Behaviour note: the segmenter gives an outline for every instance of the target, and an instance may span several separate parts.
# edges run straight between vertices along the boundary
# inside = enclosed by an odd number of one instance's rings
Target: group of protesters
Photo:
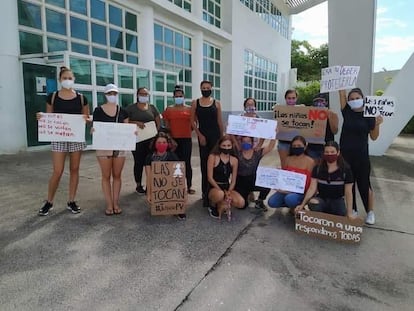
[[[329,94],[317,94],[313,100],[313,106],[328,108],[326,127],[325,144],[308,144],[305,136],[296,136],[290,141],[279,140],[277,147],[280,159],[281,169],[306,175],[305,193],[286,192],[280,189],[270,189],[256,186],[256,172],[262,158],[273,150],[276,144],[276,138],[269,141],[252,137],[228,135],[224,132],[221,103],[211,95],[213,86],[210,81],[202,81],[200,85],[201,97],[192,101],[191,106],[185,104],[184,88],[177,85],[173,91],[174,104],[166,108],[161,115],[157,108],[151,104],[149,91],[145,86],[137,89],[137,102],[124,108],[118,105],[118,86],[109,83],[105,88],[105,101],[93,111],[93,122],[133,123],[143,130],[148,122],[154,121],[158,132],[153,138],[137,142],[132,154],[134,161],[134,175],[137,194],[146,195],[147,201],[151,201],[151,185],[143,183],[143,172],[149,175],[152,161],[184,161],[186,166],[185,173],[188,194],[193,195],[196,191],[192,183],[193,172],[191,163],[193,131],[198,138],[201,175],[201,195],[203,206],[208,208],[211,217],[218,218],[221,214],[221,206],[226,205],[241,209],[249,206],[259,211],[266,211],[268,206],[273,208],[288,207],[292,213],[306,209],[354,218],[357,212],[355,189],[357,185],[366,213],[366,224],[374,224],[373,193],[370,183],[370,164],[368,150],[368,136],[375,140],[378,136],[382,117],[363,117],[363,92],[359,89],[352,89],[347,95],[345,91],[338,91],[343,119],[340,144],[334,142],[334,136],[338,131],[338,117],[329,107]],[[69,198],[66,207],[73,213],[80,213],[80,208],[75,200],[79,179],[79,167],[82,150],[86,147],[85,143],[69,142],[52,142],[53,172],[48,185],[48,196],[38,214],[45,217],[53,207],[53,202],[64,168],[65,159],[69,153],[70,160]],[[126,155],[126,151],[97,150],[96,155],[101,171],[103,192],[106,203],[105,214],[109,216],[123,213],[119,201],[121,186],[121,177]],[[62,67],[59,76],[62,89],[47,96],[46,113],[84,114],[85,120],[90,120],[87,99],[73,89],[75,77],[70,68]],[[262,118],[257,114],[255,98],[247,98],[243,105],[243,117]],[[297,105],[298,94],[294,89],[285,92],[286,106]],[[186,214],[178,214],[178,219],[186,219]],[[271,190],[276,191],[267,199]],[[260,193],[255,200],[255,192]],[[39,112],[37,119],[43,117]]]

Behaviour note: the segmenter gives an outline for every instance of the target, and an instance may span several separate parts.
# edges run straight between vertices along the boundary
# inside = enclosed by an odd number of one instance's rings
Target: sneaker
[[[365,223],[369,225],[374,225],[375,223],[375,215],[373,211],[369,211],[365,220]]]
[[[203,207],[210,207],[210,203],[208,198],[203,198]]]
[[[141,195],[146,194],[146,191],[141,185],[136,187],[136,192]]]
[[[358,218],[358,211],[354,210],[352,212],[352,216],[356,218],[357,216]]]
[[[177,217],[179,220],[186,220],[186,214],[178,214]]]
[[[49,212],[49,211],[53,209],[53,204],[51,202],[47,201],[46,200],[42,208],[38,211],[38,215],[41,216],[47,216]]]
[[[261,211],[266,211],[268,210],[266,206],[263,201],[264,200],[259,199],[257,200],[256,200],[255,204],[255,208],[258,209],[263,210]]]
[[[80,208],[76,203],[75,201],[72,201],[67,203],[67,209],[71,211],[71,212],[75,214],[80,213]]]
[[[209,213],[211,217],[217,219],[219,218],[219,214],[217,208],[215,207],[209,207]]]

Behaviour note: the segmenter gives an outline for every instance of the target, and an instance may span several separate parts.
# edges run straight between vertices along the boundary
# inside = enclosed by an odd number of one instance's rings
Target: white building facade
[[[291,28],[290,8],[284,1],[254,0],[63,0],[4,0],[1,13],[2,26],[0,53],[0,101],[0,126],[1,136],[0,153],[12,153],[38,146],[35,113],[45,109],[46,95],[58,89],[58,74],[60,66],[65,65],[73,70],[76,80],[75,88],[89,99],[91,110],[103,102],[103,88],[108,83],[116,83],[120,88],[120,105],[126,106],[134,102],[137,88],[142,86],[149,87],[151,94],[151,101],[161,111],[172,102],[172,90],[177,83],[184,86],[187,101],[200,96],[199,85],[202,80],[210,80],[213,84],[214,96],[222,102],[224,112],[241,111],[244,99],[249,96],[257,99],[259,111],[270,111],[274,104],[283,100],[283,94],[288,85],[290,68]]]

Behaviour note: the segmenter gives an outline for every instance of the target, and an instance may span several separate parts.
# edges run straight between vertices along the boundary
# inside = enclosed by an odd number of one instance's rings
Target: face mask
[[[156,148],[157,152],[162,153],[166,152],[168,148],[168,144],[166,143],[156,143],[155,146],[155,150]]]
[[[233,149],[219,148],[219,151],[224,154],[230,154],[232,150]]]
[[[245,109],[246,114],[247,113],[255,113],[256,109],[255,107],[251,106],[247,107]]]
[[[241,145],[241,147],[242,149],[247,151],[248,150],[252,149],[252,145],[251,143],[243,142]]]
[[[107,102],[110,103],[117,103],[117,95],[106,95]]]
[[[138,96],[138,102],[141,103],[148,103],[149,101],[149,96]]]
[[[302,155],[304,152],[305,148],[303,147],[292,147],[291,150],[291,154],[297,156]]]
[[[324,160],[329,163],[333,163],[337,161],[338,157],[338,154],[324,154],[323,157]]]
[[[201,92],[203,97],[210,97],[210,96],[212,92],[211,90],[202,90]]]
[[[286,104],[289,105],[296,105],[296,99],[286,99]]]
[[[74,83],[74,81],[73,80],[65,79],[67,80],[62,80],[61,82],[61,86],[66,89],[71,89],[73,87]]]
[[[184,97],[175,97],[174,100],[175,100],[175,104],[180,105],[184,104]]]
[[[363,99],[358,99],[354,100],[348,101],[348,104],[352,110],[355,110],[361,108],[363,105]]]

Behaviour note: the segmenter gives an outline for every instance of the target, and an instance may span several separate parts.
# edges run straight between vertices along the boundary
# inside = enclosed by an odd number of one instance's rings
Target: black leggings
[[[180,161],[184,161],[186,166],[185,169],[186,172],[187,188],[190,189],[192,185],[192,168],[191,164],[192,146],[192,139],[190,138],[174,138],[178,145],[175,151],[176,154]]]
[[[142,180],[143,170],[145,162],[145,160],[147,156],[150,152],[149,147],[151,140],[149,139],[150,140],[143,141],[136,144],[136,150],[132,152],[134,159],[134,175],[135,181],[137,185],[138,186],[142,185]]]
[[[354,179],[354,183],[352,191],[353,193],[353,210],[357,211],[356,198],[355,188],[355,184],[357,185],[359,193],[365,209],[368,213],[368,204],[369,192],[371,188],[370,179],[371,166],[370,163],[369,154],[361,155],[361,153],[341,150],[343,156],[346,162],[350,165]]]
[[[238,175],[236,181],[236,183],[235,190],[244,198],[246,206],[248,203],[248,196],[250,192],[255,191],[259,191],[259,199],[264,201],[269,193],[271,189],[260,187],[255,185],[256,177],[256,175],[242,176]]]

